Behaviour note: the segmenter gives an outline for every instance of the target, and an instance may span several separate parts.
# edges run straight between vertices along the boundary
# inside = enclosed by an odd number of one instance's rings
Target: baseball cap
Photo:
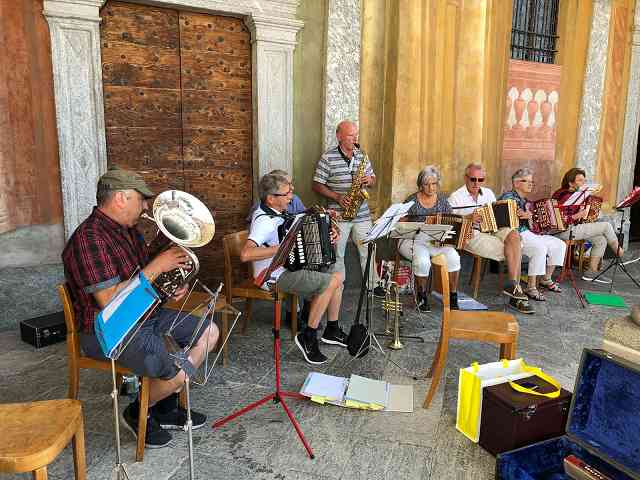
[[[117,190],[136,190],[146,198],[150,198],[156,195],[147,185],[141,175],[132,171],[125,170],[117,166],[111,166],[105,174],[103,174],[98,183],[98,189]]]

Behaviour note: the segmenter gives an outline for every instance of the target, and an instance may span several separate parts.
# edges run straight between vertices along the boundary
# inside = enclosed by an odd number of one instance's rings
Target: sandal
[[[541,280],[539,281],[539,285],[545,288],[550,291],[558,293],[561,293],[562,291],[558,283],[550,279],[548,280]]]
[[[542,293],[536,288],[526,288],[528,289],[524,289],[524,293],[530,298],[537,301],[546,301],[546,299]]]

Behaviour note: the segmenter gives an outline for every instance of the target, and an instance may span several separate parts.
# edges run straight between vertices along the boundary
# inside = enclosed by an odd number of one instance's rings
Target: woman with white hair
[[[518,229],[522,242],[522,254],[529,258],[528,275],[528,286],[523,292],[535,301],[546,301],[544,295],[539,291],[538,286],[543,287],[552,292],[561,292],[559,285],[551,278],[555,267],[563,265],[566,248],[565,242],[551,235],[537,235],[530,231],[528,221],[531,217],[531,212],[526,210],[527,195],[531,193],[534,185],[533,176],[533,171],[527,168],[523,168],[516,171],[512,176],[513,190],[503,193],[498,200],[512,199],[517,203],[520,222]],[[537,282],[540,276],[544,277]]]
[[[399,251],[402,256],[412,261],[413,272],[415,277],[416,295],[419,310],[423,312],[430,311],[427,293],[427,278],[430,272],[431,264],[430,258],[441,253],[446,257],[451,292],[450,297],[451,308],[458,309],[457,294],[458,274],[461,267],[459,254],[453,247],[447,246],[436,247],[426,234],[420,233],[414,240],[401,240],[399,246]],[[433,165],[428,165],[419,172],[416,183],[419,190],[407,198],[404,203],[411,201],[415,202],[408,212],[408,216],[411,221],[425,221],[426,216],[442,213],[451,213],[452,209],[445,194],[439,193],[440,173],[437,167]]]

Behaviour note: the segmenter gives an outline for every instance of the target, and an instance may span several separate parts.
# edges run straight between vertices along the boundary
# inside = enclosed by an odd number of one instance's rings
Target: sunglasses
[[[468,177],[471,182],[476,183],[483,183],[485,180],[485,178],[483,177]]]

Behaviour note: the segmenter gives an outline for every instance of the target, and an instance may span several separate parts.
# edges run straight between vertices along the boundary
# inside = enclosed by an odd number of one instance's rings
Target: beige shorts
[[[464,250],[472,254],[502,262],[505,258],[504,253],[504,241],[509,234],[513,229],[508,227],[504,227],[493,233],[486,233],[475,231],[472,239],[468,241]]]

